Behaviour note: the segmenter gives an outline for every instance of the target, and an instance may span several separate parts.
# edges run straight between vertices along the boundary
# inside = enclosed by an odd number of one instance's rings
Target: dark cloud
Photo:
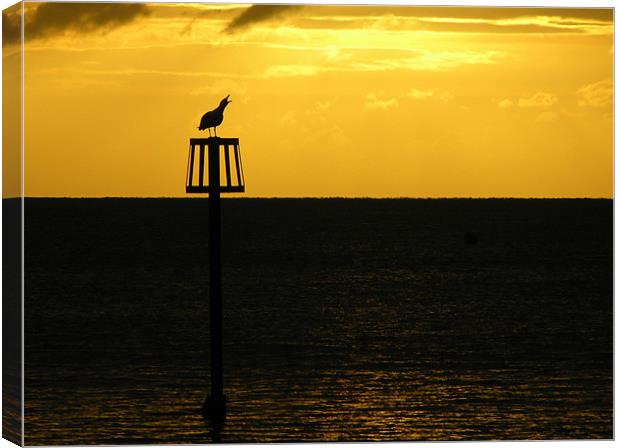
[[[214,19],[231,20],[241,12],[247,9],[247,5],[240,5],[236,7],[232,4],[221,4],[222,8],[217,8],[217,4],[208,4],[214,7],[202,8],[191,6],[193,4],[170,4],[150,3],[149,7],[155,17],[162,18],[166,18],[175,19],[179,18],[194,19]]]
[[[2,46],[13,44],[21,41],[21,2],[2,11]]]
[[[303,7],[303,5],[252,5],[231,21],[226,28],[225,31],[231,33],[251,26],[257,23],[280,17]]]
[[[55,3],[51,2],[42,4],[26,12],[25,30],[24,34],[26,39],[48,38],[58,35],[88,33],[98,31],[107,31],[115,27],[129,23],[139,17],[149,14],[149,7],[144,4],[102,3]],[[7,43],[15,43],[15,27],[19,32],[19,20],[16,21],[14,17],[3,13],[3,40]],[[7,33],[4,30],[7,25]]]

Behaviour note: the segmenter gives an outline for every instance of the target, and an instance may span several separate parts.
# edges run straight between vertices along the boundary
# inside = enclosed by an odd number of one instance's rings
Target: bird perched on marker
[[[215,136],[217,136],[216,131],[216,127],[220,125],[223,121],[223,115],[225,107],[232,101],[228,99],[230,95],[227,96],[221,100],[217,108],[204,114],[201,119],[198,129],[201,130],[209,129],[209,134],[211,137],[211,132],[210,128],[214,129]]]

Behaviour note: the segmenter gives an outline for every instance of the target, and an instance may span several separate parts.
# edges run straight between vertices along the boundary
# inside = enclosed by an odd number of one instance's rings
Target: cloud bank
[[[26,10],[25,33],[25,39],[36,39],[52,37],[57,35],[89,33],[97,31],[106,31],[122,25],[130,23],[139,17],[148,15],[150,11],[146,4],[102,3],[41,3],[38,7]],[[14,43],[20,40],[20,23],[21,17],[17,14],[3,14],[3,43],[8,44]]]
[[[242,29],[251,27],[257,23],[263,22],[284,16],[286,14],[290,13],[303,7],[303,5],[252,5],[231,21],[225,29],[226,32],[233,33]]]

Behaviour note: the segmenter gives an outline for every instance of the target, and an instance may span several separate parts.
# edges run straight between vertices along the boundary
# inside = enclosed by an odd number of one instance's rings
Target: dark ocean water
[[[206,443],[214,442],[574,439],[612,438],[613,334],[613,203],[609,200],[275,200],[237,199],[223,201],[225,391],[228,398],[228,416],[220,433],[215,433],[199,413],[209,389],[208,264],[207,200],[200,199],[134,199],[60,200],[26,199],[25,260],[25,416],[26,444]],[[478,244],[465,244],[465,233],[476,234]]]

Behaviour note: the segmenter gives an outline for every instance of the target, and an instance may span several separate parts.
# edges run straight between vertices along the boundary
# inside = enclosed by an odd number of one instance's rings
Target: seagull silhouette
[[[198,129],[201,130],[209,129],[209,134],[211,137],[211,132],[210,128],[214,129],[215,136],[217,136],[216,132],[216,128],[223,122],[223,118],[224,109],[232,101],[228,99],[230,95],[228,95],[221,100],[217,108],[204,114],[201,119]]]

